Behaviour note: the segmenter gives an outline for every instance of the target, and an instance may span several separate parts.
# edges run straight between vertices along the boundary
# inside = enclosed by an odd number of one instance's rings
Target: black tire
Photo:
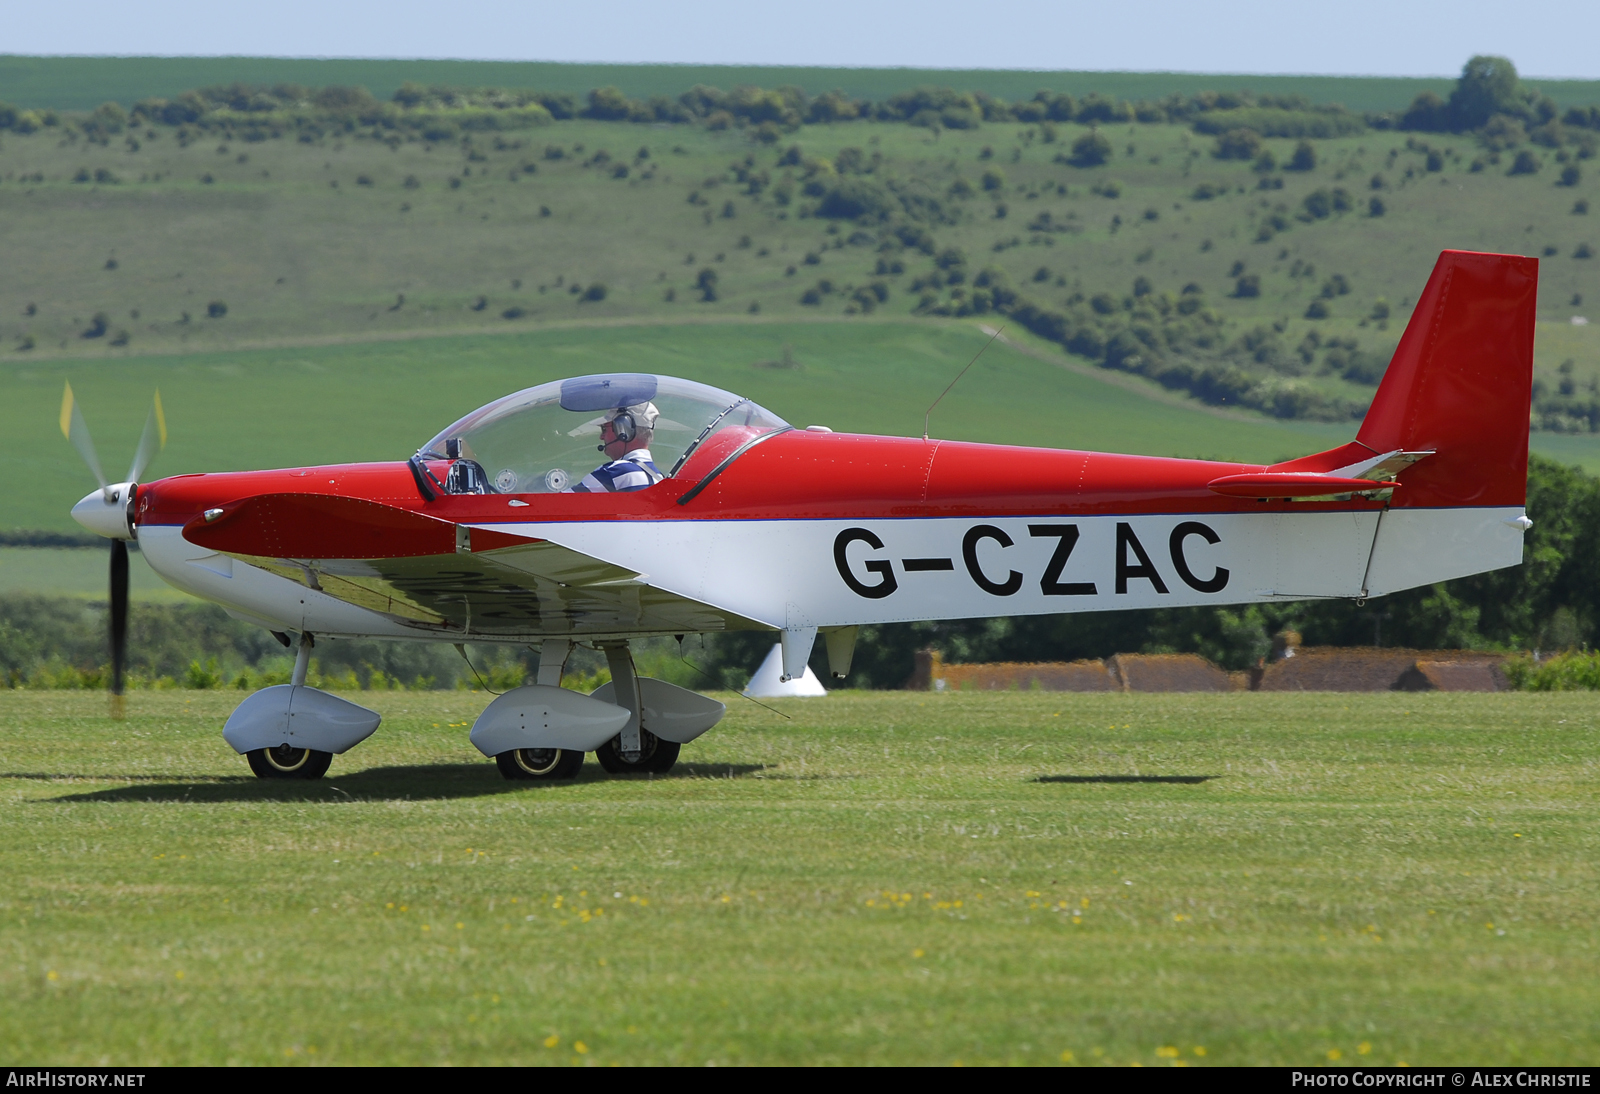
[[[620,747],[620,734],[596,748],[596,758],[607,772],[613,774],[633,774],[637,773],[662,774],[669,772],[678,759],[681,748],[679,743],[664,740],[645,730],[641,730],[641,752],[636,756],[629,756],[623,753]]]
[[[496,763],[503,776],[509,780],[540,780],[572,778],[577,775],[584,761],[584,752],[568,749],[516,749],[503,752],[495,756]]]
[[[247,759],[254,774],[261,779],[295,779],[314,780],[322,778],[329,768],[333,757],[331,752],[322,751],[283,744],[270,749],[264,748],[247,752]]]

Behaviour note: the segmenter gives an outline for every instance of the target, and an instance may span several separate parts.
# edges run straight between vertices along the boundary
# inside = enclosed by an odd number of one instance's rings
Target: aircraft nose
[[[132,483],[114,484],[105,490],[96,489],[86,496],[73,507],[71,514],[78,523],[93,533],[108,538],[125,540],[134,538],[127,519],[127,502],[133,487]]]

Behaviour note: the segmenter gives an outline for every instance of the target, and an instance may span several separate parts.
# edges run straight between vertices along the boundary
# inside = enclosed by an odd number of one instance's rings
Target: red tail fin
[[[1454,251],[1442,252],[1360,429],[1357,440],[1375,452],[1432,450],[1437,453],[1405,471],[1392,503],[1395,507],[1514,506],[1525,502],[1538,259],[1520,256]]]

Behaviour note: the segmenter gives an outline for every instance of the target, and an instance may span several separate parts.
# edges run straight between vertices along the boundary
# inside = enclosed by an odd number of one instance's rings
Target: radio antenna
[[[1000,328],[996,329],[991,337],[972,359],[950,383],[928,409],[925,415],[925,425],[923,438],[926,442],[929,438],[929,423],[932,411],[939,403],[999,336],[1004,329],[1004,324]]]

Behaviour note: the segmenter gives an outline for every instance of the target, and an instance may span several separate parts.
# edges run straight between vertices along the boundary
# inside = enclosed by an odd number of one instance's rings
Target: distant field
[[[622,370],[663,372],[711,383],[755,399],[796,424],[824,424],[844,430],[920,436],[924,410],[988,339],[974,322],[854,321],[615,326],[297,348],[141,357],[96,362],[64,360],[1,364],[0,428],[13,437],[15,473],[2,511],[8,527],[75,530],[67,511],[94,484],[57,426],[63,382],[70,378],[110,475],[121,476],[137,441],[153,390],[161,389],[172,440],[152,471],[155,475],[381,459],[403,459],[458,416],[507,392],[566,375]],[[1215,412],[1134,382],[1117,384],[1049,349],[1037,357],[996,343],[942,404],[931,422],[934,435],[960,439],[1159,454],[1270,461],[1333,446],[1351,436],[1350,428]],[[797,367],[776,369],[787,345]]]
[[[728,89],[739,85],[798,86],[813,95],[834,89],[877,101],[912,87],[931,85],[983,91],[1008,100],[1026,99],[1042,87],[1081,96],[1094,92],[1127,99],[1245,88],[1261,93],[1303,95],[1315,102],[1338,102],[1354,110],[1397,110],[1425,89],[1445,94],[1452,84],[1449,78],[1320,77],[1163,73],[669,65],[619,65],[419,60],[316,60],[246,57],[43,57],[0,55],[0,99],[24,106],[87,111],[108,100],[129,104],[145,97],[172,97],[189,88],[238,82],[269,85],[286,81],[310,86],[360,85],[385,98],[406,81],[475,87],[491,86],[538,89],[583,94],[598,86],[616,86],[633,97],[680,94],[698,83]],[[1566,105],[1600,101],[1600,81],[1535,81],[1540,88]]]
[[[259,784],[219,738],[234,694],[136,692],[126,723],[106,720],[103,694],[0,692],[1,1015],[10,1057],[41,1064],[715,1064],[1578,1065],[1600,1064],[1600,873],[1595,798],[1600,746],[1593,700],[1585,695],[1123,695],[873,693],[777,703],[792,722],[733,697],[725,724],[689,746],[673,776],[642,782],[600,776],[591,762],[575,784],[509,785],[465,740],[481,695],[363,692],[387,722],[318,784]]]
[[[72,549],[0,547],[0,595],[20,593],[75,596],[104,601],[108,595],[108,553],[107,549],[87,548]],[[189,597],[168,585],[150,569],[137,551],[130,554],[130,592],[138,600],[193,601]]]

